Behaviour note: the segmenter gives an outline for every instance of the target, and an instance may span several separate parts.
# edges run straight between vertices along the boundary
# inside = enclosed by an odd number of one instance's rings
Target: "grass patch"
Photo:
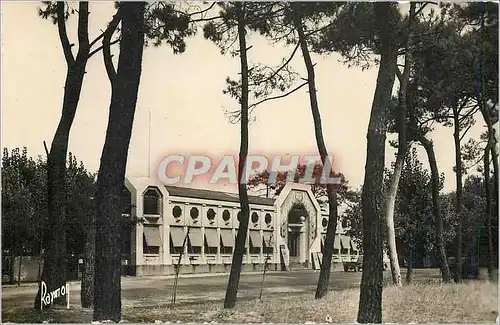
[[[178,305],[174,310],[165,306],[123,307],[123,318],[126,322],[151,323],[161,321],[167,323],[214,323],[303,323],[307,322],[324,323],[351,323],[356,321],[359,298],[359,288],[339,291],[332,291],[323,300],[315,300],[313,293],[267,295],[260,301],[256,299],[241,299],[234,310],[223,310],[221,301],[195,302]],[[399,288],[390,286],[383,289],[383,322],[388,323],[492,323],[498,315],[498,284],[485,281],[473,281],[461,284],[442,284],[438,282],[429,281],[425,283],[417,283]],[[92,311],[73,308],[69,310],[49,310],[42,313],[20,309],[3,312],[3,322],[29,323],[46,321],[53,322],[91,322]]]

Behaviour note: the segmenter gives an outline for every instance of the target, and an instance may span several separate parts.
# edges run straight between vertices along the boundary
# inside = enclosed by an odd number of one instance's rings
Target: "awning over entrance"
[[[271,231],[264,231],[263,233],[264,243],[266,247],[273,247],[274,245],[274,239],[272,235],[274,233]]]
[[[340,235],[340,239],[342,246],[343,249],[350,249],[350,238],[344,235]]]
[[[159,228],[158,226],[144,226],[144,235],[147,245],[148,246],[152,246],[157,247],[161,246],[161,238]]]
[[[250,233],[250,238],[253,247],[262,247],[262,240],[260,234],[260,232],[258,231],[251,230]]]
[[[217,229],[207,228],[205,228],[205,235],[208,247],[217,247],[219,246],[219,242],[217,234]]]
[[[190,228],[189,231],[189,237],[191,245],[192,246],[199,247],[203,246],[203,239],[201,233],[201,228]]]
[[[173,244],[174,247],[182,247],[185,236],[183,227],[170,227],[170,234]]]
[[[234,247],[234,240],[232,232],[230,229],[221,229],[221,237],[223,244],[223,246],[228,247]]]

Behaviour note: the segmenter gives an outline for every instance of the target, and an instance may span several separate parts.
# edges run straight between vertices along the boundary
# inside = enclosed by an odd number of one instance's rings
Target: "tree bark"
[[[407,264],[406,283],[409,284],[412,282],[413,265],[414,261],[413,251],[414,249],[413,244],[409,244],[411,245],[408,245],[407,260]]]
[[[442,278],[445,283],[449,282],[451,278],[446,253],[443,232],[443,221],[439,197],[439,172],[432,142],[423,136],[420,136],[419,140],[426,151],[431,171],[431,186],[432,194],[433,210],[436,226],[437,245],[440,259],[440,267]]]
[[[141,74],[145,26],[144,20],[145,2],[124,2],[120,3],[119,14],[122,21],[120,50],[117,73],[114,72],[109,51],[109,43],[103,49],[104,58],[112,90],[107,131],[99,168],[96,196],[96,238],[95,285],[93,318],[97,321],[110,320],[118,322],[121,317],[121,215],[121,195],[124,183],[128,152],[134,117]]]
[[[235,2],[238,24],[238,34],[240,58],[240,66],[242,82],[241,105],[241,117],[240,121],[241,125],[240,135],[241,139],[239,154],[238,173],[238,188],[241,212],[233,256],[230,274],[229,278],[224,303],[224,309],[234,308],[236,301],[244,253],[248,227],[250,210],[245,175],[244,171],[248,153],[248,113],[249,107],[248,98],[249,88],[248,65],[246,39],[245,6],[245,2]]]
[[[490,280],[493,280],[494,264],[494,254],[493,243],[492,224],[493,213],[492,204],[492,196],[490,182],[490,152],[491,138],[485,149],[484,160],[484,181],[486,200],[486,211],[487,223],[488,245],[488,276]],[[480,241],[478,239],[478,245],[480,245]]]
[[[328,151],[325,144],[323,135],[321,119],[317,97],[317,91],[315,85],[315,75],[314,66],[311,59],[306,37],[305,33],[303,29],[300,4],[295,2],[292,6],[294,17],[294,27],[298,34],[298,39],[306,68],[308,79],[308,85],[310,104],[314,125],[316,142],[322,162],[324,168],[328,167],[329,178],[333,176],[332,163],[329,159]],[[318,299],[322,298],[327,294],[330,274],[334,240],[337,226],[338,215],[337,206],[337,196],[332,184],[327,184],[327,192],[329,207],[329,214],[327,230],[324,247],[323,248],[323,254],[319,277],[316,290],[315,298]],[[326,168],[323,173],[327,172]]]
[[[364,254],[362,280],[361,278],[359,308],[357,318],[357,323],[382,323],[383,257],[383,250],[382,213],[380,203],[382,199],[383,177],[385,162],[385,148],[387,125],[387,108],[391,97],[397,66],[397,46],[393,44],[394,40],[394,33],[397,29],[394,22],[392,4],[387,2],[378,2],[373,4],[377,23],[377,30],[380,40],[380,51],[381,57],[374,97],[367,134],[367,150],[364,180],[362,192],[363,236],[363,246]]]
[[[23,253],[21,249],[21,254],[20,252],[18,267],[19,267],[18,272],[18,277],[17,286],[20,286],[21,282],[22,270],[22,261]]]
[[[456,259],[454,270],[454,281],[458,283],[462,282],[462,249],[463,225],[464,223],[462,209],[462,198],[463,194],[462,175],[462,162],[460,142],[460,129],[459,118],[460,120],[458,105],[454,103],[453,107],[454,131],[454,138],[456,169],[456,194],[455,211],[457,216],[456,235],[455,239]]]
[[[394,222],[394,216],[395,206],[399,183],[404,164],[404,159],[408,148],[406,133],[407,105],[407,88],[409,80],[411,61],[411,51],[412,23],[414,18],[416,3],[411,3],[409,15],[408,34],[405,48],[406,50],[404,68],[403,72],[400,78],[399,101],[399,114],[396,118],[396,123],[398,131],[398,147],[393,175],[390,182],[389,192],[386,201],[386,213],[385,218],[386,224],[390,265],[393,284],[400,286],[402,285],[401,276],[399,265],[396,243],[396,238]]]
[[[485,79],[484,67],[482,59],[483,57],[483,49],[481,46],[480,61],[479,59],[480,83],[480,101],[479,99],[480,110],[487,127],[488,137],[488,143],[485,149],[484,163],[485,183],[487,206],[486,205],[487,219],[488,247],[488,276],[490,280],[494,280],[495,255],[494,250],[493,243],[492,218],[498,218],[498,202],[499,198],[498,187],[498,157],[496,143],[495,131],[490,112],[487,106],[487,101],[484,94],[485,93],[484,89],[486,84]],[[492,204],[492,193],[490,185],[490,151],[493,164],[494,180],[494,188],[496,204],[496,208],[494,211]],[[481,13],[481,34],[483,34],[485,22],[484,15],[484,10]]]
[[[65,284],[67,275],[66,239],[65,218],[66,195],[65,191],[66,185],[66,162],[69,137],[79,101],[86,67],[89,55],[90,48],[88,36],[88,2],[79,2],[79,15],[78,28],[79,51],[75,60],[71,52],[71,46],[67,38],[64,14],[65,8],[65,2],[57,2],[57,23],[60,37],[67,64],[67,68],[61,117],[56,131],[54,135],[47,161],[48,213],[48,220],[45,228],[44,241],[45,252],[44,265],[42,272],[42,279],[47,285],[47,292],[51,292]],[[35,309],[40,308],[41,287],[39,287],[34,304]],[[65,304],[65,298],[61,297],[54,300],[54,304]]]
[[[81,283],[81,304],[83,308],[92,308],[94,305],[94,296],[95,264],[95,239],[96,235],[95,220],[95,215],[96,214],[92,213],[89,218],[90,220],[86,235],[86,240],[84,248],[84,268]]]

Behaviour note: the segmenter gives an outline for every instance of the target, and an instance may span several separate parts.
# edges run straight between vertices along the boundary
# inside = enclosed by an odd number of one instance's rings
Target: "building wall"
[[[227,251],[226,242],[236,238],[239,222],[237,218],[240,208],[238,202],[220,201],[207,198],[182,197],[170,195],[166,187],[154,179],[142,178],[127,179],[125,184],[131,195],[131,203],[130,216],[124,216],[135,223],[131,236],[131,252],[128,262],[135,275],[158,274],[174,274],[176,267],[179,262],[181,241],[187,240],[180,262],[180,273],[228,272],[232,261],[233,241],[231,250]],[[304,224],[303,249],[300,262],[312,267],[311,260],[312,254],[321,252],[322,243],[321,236],[326,230],[322,223],[325,216],[310,190],[309,186],[301,184],[287,184],[273,205],[250,204],[250,217],[243,271],[261,271],[266,260],[270,270],[280,270],[283,263],[280,249],[288,250],[287,239],[287,231],[288,213],[294,204],[302,204],[307,211],[308,219]],[[160,210],[151,214],[151,204],[144,201],[144,194],[152,194],[151,190],[159,195]],[[270,236],[272,243],[272,253],[264,252],[263,237],[268,241]],[[352,255],[349,249],[347,254],[334,256],[334,262],[344,261]],[[259,244],[255,245],[254,240],[258,238]],[[214,248],[216,240],[220,244]],[[190,235],[186,236],[189,227]]]

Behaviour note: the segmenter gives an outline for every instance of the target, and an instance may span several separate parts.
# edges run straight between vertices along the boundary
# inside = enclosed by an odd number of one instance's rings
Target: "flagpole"
[[[148,178],[150,178],[150,169],[151,161],[150,163],[151,157],[151,116],[152,112],[150,109],[149,114],[148,132]]]

